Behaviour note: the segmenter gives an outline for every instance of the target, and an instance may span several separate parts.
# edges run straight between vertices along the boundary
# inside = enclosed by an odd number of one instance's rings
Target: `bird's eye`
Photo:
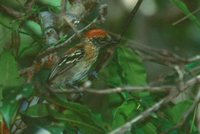
[[[101,41],[105,40],[105,38],[99,38],[99,41]]]
[[[93,43],[98,46],[103,46],[111,43],[112,39],[110,37],[106,36],[107,37],[95,38],[93,39]]]
[[[97,39],[97,42],[101,45],[105,45],[107,43],[107,39],[104,37],[105,38],[101,38]]]

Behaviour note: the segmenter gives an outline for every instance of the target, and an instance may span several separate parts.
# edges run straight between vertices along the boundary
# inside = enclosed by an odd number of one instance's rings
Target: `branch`
[[[18,19],[23,17],[25,14],[15,10],[11,8],[7,7],[2,4],[0,4],[0,11],[1,11],[13,17]]]
[[[66,14],[67,1],[68,0],[61,0],[61,14],[64,15]]]
[[[110,94],[124,92],[141,92],[145,91],[154,92],[164,92],[175,91],[179,94],[181,93],[176,91],[178,91],[178,90],[176,86],[173,86],[170,85],[166,86],[161,86],[157,87],[151,86],[138,86],[133,87],[129,86],[125,87],[121,87],[105,89],[92,89],[80,88],[75,90],[73,89],[54,89],[49,87],[49,90],[53,92],[54,93],[59,93],[57,94],[64,93],[84,93],[101,94]],[[188,88],[193,86],[198,83],[200,83],[200,75],[197,76],[191,79],[186,82],[185,83],[180,90],[182,92]]]
[[[175,53],[172,52],[165,49],[160,49],[149,47],[148,46],[136,41],[131,40],[126,38],[122,38],[123,40],[127,40],[131,43],[127,45],[126,46],[132,49],[138,53],[144,60],[146,60],[154,62],[174,68],[174,67],[178,65],[180,67],[181,67],[187,64],[195,62],[199,62],[200,60],[200,55],[197,55],[193,57],[189,58],[185,58],[180,56]],[[117,37],[120,35],[110,33]]]
[[[189,63],[188,59],[180,57],[180,56],[174,53],[164,49],[159,49],[148,47],[142,44],[135,41],[130,41],[130,43],[133,43],[126,46],[138,52],[141,57],[146,60],[152,61],[158,63],[162,63],[160,64],[166,65],[170,67],[175,67],[173,66],[178,65],[182,66],[188,63]]]
[[[28,13],[31,12],[33,6],[37,0],[27,0],[27,2],[25,3],[27,10]]]
[[[200,61],[200,55],[197,55],[193,57],[188,59],[188,62],[196,62]]]
[[[55,29],[55,26],[56,18],[54,14],[50,12],[44,11],[45,12],[41,12],[39,15],[41,22],[41,26],[44,32],[46,41],[46,44],[50,46],[50,45],[54,45],[58,40],[58,35]]]
[[[196,115],[197,113],[196,118],[197,127],[199,134],[200,132],[200,104],[198,104],[197,110]]]
[[[153,92],[168,92],[177,88],[174,86],[162,86],[158,87],[144,86],[140,86],[136,87],[138,86],[133,87],[129,86],[128,88],[128,86],[126,87],[109,88],[107,89],[90,89],[80,88],[75,90],[73,89],[56,89],[48,88],[54,93],[62,94],[65,93],[85,93],[100,94],[100,95],[103,94],[109,94],[125,92],[135,92],[133,93],[146,91]]]

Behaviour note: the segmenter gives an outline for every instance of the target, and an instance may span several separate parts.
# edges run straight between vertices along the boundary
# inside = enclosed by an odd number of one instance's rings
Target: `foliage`
[[[96,95],[87,94],[78,102],[73,102],[66,100],[66,95],[62,94],[52,94],[43,86],[37,86],[37,80],[48,76],[48,73],[42,73],[36,77],[33,82],[27,84],[26,78],[20,76],[19,74],[20,70],[31,65],[38,53],[45,49],[42,30],[39,23],[31,21],[26,18],[17,20],[5,14],[0,14],[0,84],[0,120],[2,124],[5,123],[8,128],[11,128],[16,119],[20,116],[27,126],[22,132],[24,134],[29,133],[33,134],[39,131],[47,131],[52,134],[65,133],[73,134],[77,133],[84,134],[94,134],[92,133],[102,134],[107,133],[119,127],[138,115],[158,101],[166,93],[154,94],[148,92],[136,93],[132,93],[126,92],[95,96]],[[147,85],[147,71],[141,58],[132,50],[126,47],[126,45],[131,42],[124,41],[116,49],[112,59],[111,60],[108,65],[99,72],[97,79],[92,81],[92,87],[94,90],[98,90],[102,88],[113,88],[127,86],[143,86]],[[188,100],[176,104],[170,104],[157,113],[153,113],[148,119],[136,125],[133,125],[130,133],[139,134],[149,133],[152,134],[157,134],[169,129],[175,125],[180,121],[184,111],[188,109],[192,102],[189,98]],[[43,0],[39,0],[39,4],[33,6],[30,14],[37,14],[41,11],[47,8],[51,11],[58,12],[60,11],[60,1]],[[171,0],[174,4],[184,12],[184,14],[189,15],[190,20],[200,28],[200,23],[196,16],[191,14],[191,12],[185,3],[180,0]],[[30,99],[35,96],[41,97],[44,103],[35,104],[24,111],[22,107],[23,101]],[[4,0],[1,3],[18,10],[24,6],[25,1],[21,0],[19,2],[11,0],[6,1]],[[192,119],[186,122],[186,127],[191,127],[191,133],[193,134],[197,133],[197,129],[195,125],[192,125]],[[128,30],[125,38],[131,37],[138,33],[133,33],[132,30]],[[173,134],[184,133],[184,130],[176,129],[171,132]],[[198,63],[194,63],[187,66],[189,70],[199,65]],[[70,9],[70,2],[66,4]],[[42,80],[42,84],[46,82]]]

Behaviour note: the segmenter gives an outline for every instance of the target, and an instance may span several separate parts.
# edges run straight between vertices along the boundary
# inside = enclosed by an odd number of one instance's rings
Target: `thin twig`
[[[200,11],[200,8],[199,8],[195,10],[190,13],[182,18],[172,23],[173,26],[175,26],[180,23],[187,19],[195,14]]]
[[[106,89],[90,89],[80,88],[75,90],[73,89],[56,89],[50,88],[51,91],[55,93],[78,93],[83,92],[87,93],[100,94],[110,94],[122,92],[141,92],[145,91],[154,92],[168,92],[177,89],[177,87],[176,86],[168,85],[169,86],[165,85],[167,86],[160,86],[156,87],[152,86],[138,86],[132,87],[132,86],[112,88]],[[200,77],[200,75],[197,76],[187,81],[183,86],[181,91],[183,91],[188,88],[195,85],[197,83],[199,83]]]
[[[33,6],[37,0],[27,0],[26,4],[25,4],[27,9],[27,13],[29,13],[32,9]]]
[[[200,104],[198,104],[196,115],[196,120],[198,132],[200,133]]]
[[[66,10],[67,4],[67,0],[61,0],[61,13],[62,15],[66,15]]]
[[[193,57],[188,59],[188,62],[196,62],[200,61],[200,55],[197,55]]]
[[[75,25],[71,22],[70,22],[66,16],[63,16],[64,19],[67,23],[73,30],[75,34],[76,34],[78,38],[81,38],[81,36],[78,30]]]
[[[180,66],[176,65],[175,64],[174,68],[178,75],[179,83],[178,81],[178,86],[179,90],[183,90],[182,89],[184,85],[184,75],[185,75],[183,70]]]
[[[144,86],[137,86],[133,87],[129,86],[130,87],[126,86],[128,87],[119,87],[115,88],[101,89],[88,89],[80,88],[75,90],[73,89],[54,89],[50,88],[50,90],[54,93],[59,93],[57,94],[63,93],[61,94],[66,93],[84,93],[101,94],[109,94],[125,92],[141,92],[145,91],[154,92],[171,92],[169,91],[173,90],[177,88],[174,86],[162,86],[158,87]]]
[[[64,21],[69,25],[67,26],[70,26],[72,30],[73,28],[73,30],[77,35],[79,38],[81,37],[79,32],[73,22],[69,20],[67,16],[66,15],[67,9],[66,11],[67,4],[67,0],[62,0],[61,3],[61,18],[65,20]]]
[[[148,47],[147,46],[142,44],[135,41],[130,41],[130,43],[133,43],[126,46],[132,49],[140,52],[140,56],[144,58],[146,60],[152,60],[152,61],[166,65],[170,67],[174,67],[176,65],[180,65],[180,66],[184,65],[188,63],[188,60],[185,58],[183,58],[176,54],[167,50],[163,49],[159,49]],[[150,57],[152,58],[149,58]]]

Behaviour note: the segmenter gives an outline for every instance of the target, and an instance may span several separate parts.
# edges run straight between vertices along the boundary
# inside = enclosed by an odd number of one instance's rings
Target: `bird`
[[[44,57],[40,60],[38,61],[36,60],[33,65],[23,72],[21,73],[24,74],[29,73],[31,78],[30,79],[31,82],[33,75],[38,73],[40,70],[45,69],[50,69],[50,74],[48,78],[47,83],[52,87],[68,87],[77,88],[75,84],[79,82],[83,79],[88,76],[89,71],[95,62],[96,62],[99,55],[100,48],[104,48],[109,45],[115,44],[116,42],[110,34],[106,31],[102,29],[94,29],[90,30],[84,34],[85,36],[83,40],[78,44],[71,48],[67,49],[67,51],[60,57],[58,56],[56,52],[48,55]],[[31,104],[32,103],[36,103],[40,100],[39,96],[34,98],[28,101],[30,102],[24,101],[22,107],[21,105],[20,111],[24,111],[29,107],[27,103]],[[81,95],[79,94],[71,94],[66,98],[69,100],[77,100],[77,98]],[[17,126],[16,121],[14,124]]]
[[[67,50],[53,68],[49,76],[48,82],[55,87],[64,87],[68,86],[71,87],[86,77],[87,77],[90,70],[94,63],[96,62],[99,55],[100,48],[104,48],[108,45],[110,45],[114,44],[112,37],[108,32],[103,29],[92,29],[87,32],[86,33],[84,39],[78,44],[71,48]]]

